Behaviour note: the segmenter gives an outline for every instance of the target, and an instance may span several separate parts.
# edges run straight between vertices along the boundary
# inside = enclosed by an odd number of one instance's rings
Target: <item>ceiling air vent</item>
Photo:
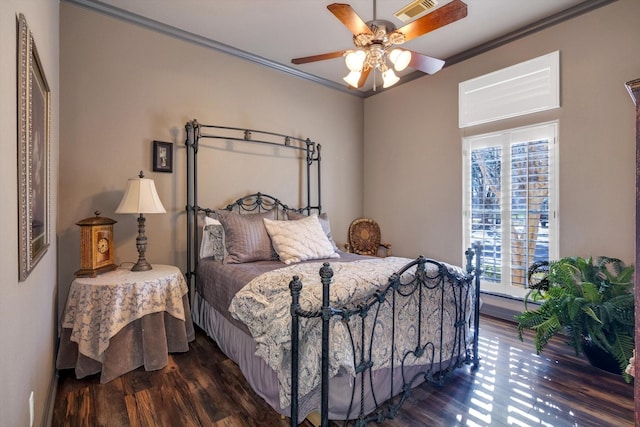
[[[414,19],[432,9],[437,5],[437,1],[433,0],[415,0],[395,13],[394,14],[397,18],[404,22]]]

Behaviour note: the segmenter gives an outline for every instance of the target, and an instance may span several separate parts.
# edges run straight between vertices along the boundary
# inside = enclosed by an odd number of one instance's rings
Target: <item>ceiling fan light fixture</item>
[[[361,72],[366,58],[365,52],[361,50],[352,50],[347,53],[345,57],[345,61],[346,65],[351,72]]]
[[[403,49],[396,48],[391,51],[389,55],[389,59],[394,65],[395,70],[399,72],[405,69],[409,64],[411,60],[411,52]]]
[[[393,70],[394,69],[389,69],[383,72],[382,71],[383,84],[383,88],[387,88],[394,85],[395,84],[400,80],[396,75]]]
[[[346,83],[355,88],[357,88],[361,75],[361,71],[350,71],[350,73],[342,79],[346,82]]]

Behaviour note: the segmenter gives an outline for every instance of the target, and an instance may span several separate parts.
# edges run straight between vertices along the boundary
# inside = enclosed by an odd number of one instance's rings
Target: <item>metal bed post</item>
[[[185,147],[186,145],[187,178],[186,186],[187,200],[185,208],[187,216],[187,263],[185,277],[186,275],[189,292],[189,298],[191,301],[191,294],[192,284],[191,278],[193,273],[192,258],[192,245],[191,241],[193,236],[192,225],[193,220],[191,212],[192,184],[192,178],[191,174],[193,157],[192,150],[194,142],[193,138],[194,134],[193,123],[188,121],[185,125],[186,134]]]
[[[311,200],[311,167],[313,162],[317,162],[317,197],[318,203],[315,208],[318,210],[318,214],[322,214],[321,197],[321,144],[316,144],[307,138],[305,142],[306,143],[307,179],[307,212],[309,215],[312,207]]]
[[[322,214],[322,209],[321,200],[322,202],[321,193],[321,145],[317,143],[317,155],[316,159],[317,163],[317,177],[318,183],[317,181],[318,193],[318,214]]]
[[[468,274],[474,273],[475,296],[474,313],[473,319],[474,325],[473,352],[473,370],[477,369],[479,366],[479,355],[478,351],[479,339],[480,304],[480,279],[482,271],[481,268],[481,255],[482,247],[478,242],[474,242],[469,249],[466,250],[465,254],[467,259],[466,268]],[[475,255],[475,266],[472,264]]]
[[[198,211],[197,204],[197,158],[198,142],[200,126],[195,119],[186,123],[185,127],[187,136],[185,141],[186,151],[187,173],[187,202],[186,206],[187,220],[187,263],[185,277],[186,275],[189,292],[189,299],[191,302],[191,293],[194,284],[198,261],[197,256],[197,215]]]
[[[481,264],[482,246],[480,243],[476,242],[471,245],[475,253],[475,274],[474,278],[475,282],[475,295],[476,301],[475,301],[474,324],[474,357],[473,370],[478,369],[479,365],[479,351],[478,347],[479,343],[479,332],[480,310],[480,279],[482,272]]]
[[[328,427],[328,407],[329,385],[329,375],[328,371],[329,365],[329,323],[332,316],[332,310],[330,304],[330,285],[333,275],[333,271],[328,263],[324,262],[319,272],[323,288],[322,317],[322,346],[321,385],[321,427]]]
[[[193,182],[192,185],[193,190],[192,199],[193,203],[192,210],[192,225],[193,229],[192,250],[193,279],[194,285],[197,280],[197,270],[199,262],[198,247],[198,220],[199,207],[198,194],[198,154],[200,134],[200,124],[193,120],[194,126],[194,137],[192,169]]]
[[[307,209],[307,214],[311,214],[311,200],[310,187],[311,189],[310,177],[311,165],[313,161],[313,152],[311,149],[313,147],[311,141],[307,138],[305,142],[306,144],[306,157],[307,169],[306,173],[307,179],[307,201],[306,205]]]
[[[298,350],[299,328],[299,316],[298,311],[300,308],[299,300],[300,292],[302,288],[302,284],[298,276],[294,276],[289,285],[290,292],[292,297],[291,310],[290,308],[292,321],[291,328],[292,341],[291,342],[291,361],[292,365],[291,370],[292,374],[290,416],[292,427],[297,427],[298,423],[298,371],[299,361]]]

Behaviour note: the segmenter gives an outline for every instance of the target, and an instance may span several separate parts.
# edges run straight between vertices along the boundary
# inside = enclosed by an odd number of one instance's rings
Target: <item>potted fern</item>
[[[566,257],[556,261],[534,263],[527,272],[530,290],[525,299],[525,311],[516,317],[519,340],[523,340],[523,330],[528,329],[535,331],[534,342],[538,354],[542,351],[552,336],[560,332],[565,332],[568,338],[568,343],[575,349],[576,355],[583,353],[589,358],[590,345],[613,357],[617,372],[622,373],[628,382],[632,378],[624,370],[633,354],[635,326],[634,317],[633,266],[627,266],[619,259],[604,257],[596,258]],[[527,301],[530,297],[533,302],[541,302],[540,306],[533,310],[528,309]],[[590,358],[590,362],[597,366],[596,362]]]

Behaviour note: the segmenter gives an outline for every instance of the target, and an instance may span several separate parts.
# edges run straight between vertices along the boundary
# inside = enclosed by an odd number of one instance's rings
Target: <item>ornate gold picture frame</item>
[[[17,43],[18,55],[17,73],[18,79],[18,149],[19,239],[19,280],[24,281],[46,252],[50,244],[50,134],[51,94],[35,44],[24,15],[20,14],[17,21],[18,37]]]

